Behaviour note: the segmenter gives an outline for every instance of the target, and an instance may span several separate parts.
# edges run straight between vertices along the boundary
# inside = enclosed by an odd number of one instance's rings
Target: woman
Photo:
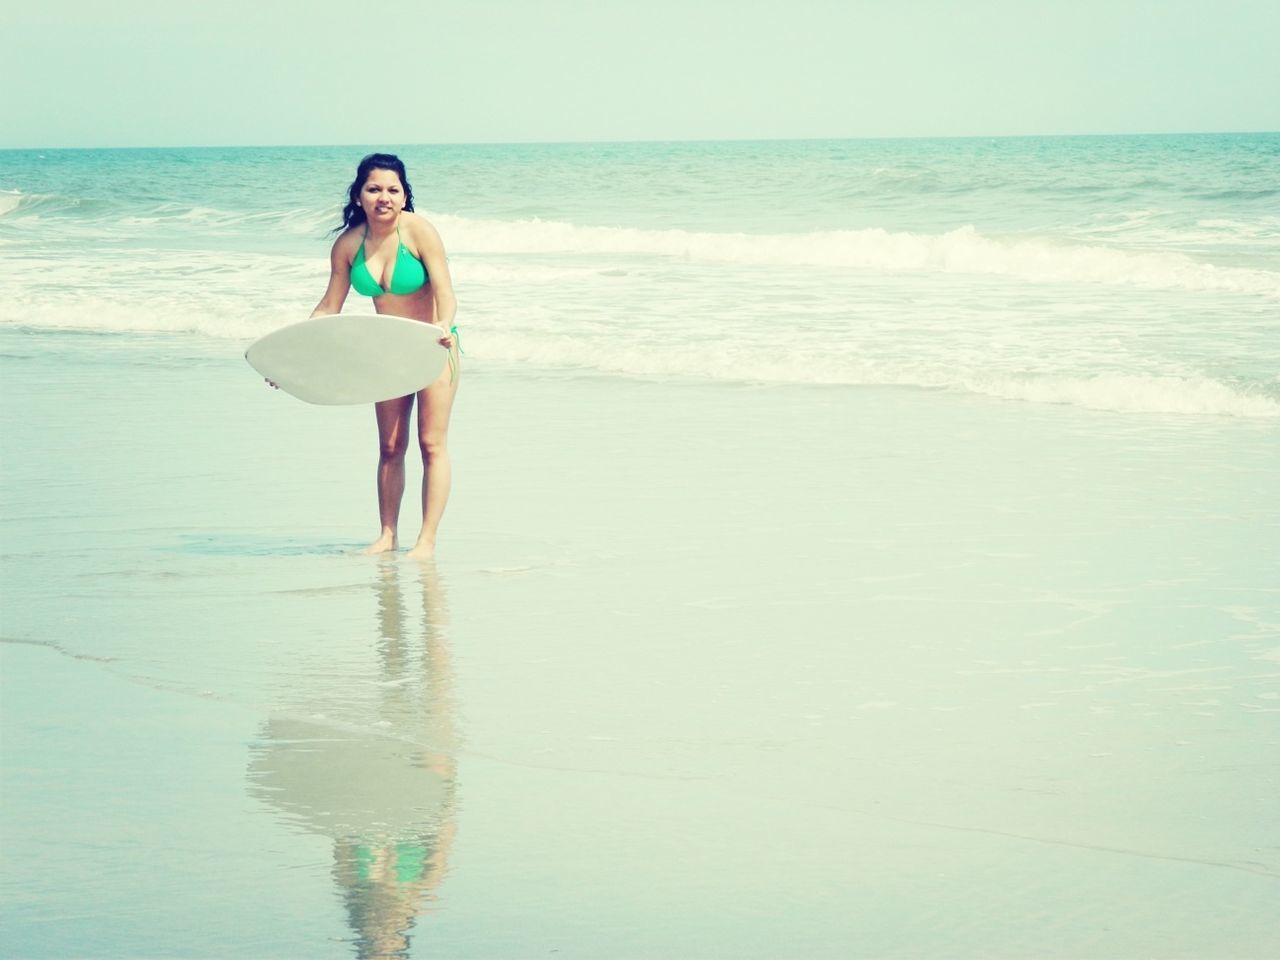
[[[417,435],[423,461],[422,527],[409,556],[425,560],[433,555],[437,532],[449,494],[451,469],[447,446],[449,420],[461,373],[454,324],[456,304],[443,243],[433,225],[413,211],[413,196],[403,163],[394,155],[374,153],[361,160],[343,212],[343,222],[331,252],[331,272],[326,292],[311,316],[339,314],[350,288],[373,299],[374,311],[433,323],[451,332],[438,341],[450,351],[447,368],[435,382],[418,391]],[[415,394],[374,404],[380,447],[377,481],[381,534],[362,552],[376,554],[398,549],[397,524],[405,483],[405,461]]]

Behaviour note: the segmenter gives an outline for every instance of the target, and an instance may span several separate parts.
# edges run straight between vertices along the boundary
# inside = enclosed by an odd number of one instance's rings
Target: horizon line
[[[1278,135],[1280,130],[1257,129],[1253,130],[1213,130],[1147,131],[1116,133],[1065,133],[833,136],[759,137],[692,137],[688,138],[644,137],[618,139],[482,140],[402,141],[385,145],[391,147],[577,146],[606,145],[730,143],[799,143],[877,141],[946,140],[1100,139],[1104,138]],[[230,149],[334,148],[357,147],[364,149],[370,141],[349,142],[311,143],[295,142],[219,143],[83,145],[77,146],[0,146],[0,152],[64,151],[81,150],[183,150]]]

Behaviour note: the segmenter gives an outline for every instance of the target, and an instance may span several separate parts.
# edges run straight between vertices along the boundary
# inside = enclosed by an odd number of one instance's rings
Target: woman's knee
[[[427,432],[419,435],[419,445],[424,462],[428,462],[432,459],[447,454],[447,434],[440,432]]]
[[[402,434],[380,439],[380,460],[384,462],[392,462],[404,460],[408,446],[407,437]]]

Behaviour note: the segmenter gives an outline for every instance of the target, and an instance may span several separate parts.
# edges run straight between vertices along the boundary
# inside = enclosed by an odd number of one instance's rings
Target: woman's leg
[[[397,529],[399,512],[405,485],[405,470],[404,463],[409,437],[409,419],[414,397],[411,395],[374,404],[379,436],[379,461],[377,471],[377,490],[381,529],[379,537],[362,552],[374,554],[395,550],[398,545]]]
[[[423,524],[416,543],[409,553],[411,557],[423,559],[433,556],[438,528],[448,499],[451,482],[451,465],[447,446],[448,430],[452,407],[460,378],[458,367],[450,365],[436,382],[418,393],[418,430],[424,470],[422,493]]]

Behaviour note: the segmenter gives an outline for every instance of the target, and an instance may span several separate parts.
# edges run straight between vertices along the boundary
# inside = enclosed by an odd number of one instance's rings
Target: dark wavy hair
[[[361,190],[373,170],[385,170],[397,173],[405,193],[405,210],[412,212],[414,210],[412,189],[408,180],[403,162],[395,155],[384,153],[374,153],[366,156],[359,163],[355,178],[348,189],[348,202],[342,212],[342,224],[333,231],[337,233],[354,226],[360,226],[366,222],[366,216],[359,202]]]

